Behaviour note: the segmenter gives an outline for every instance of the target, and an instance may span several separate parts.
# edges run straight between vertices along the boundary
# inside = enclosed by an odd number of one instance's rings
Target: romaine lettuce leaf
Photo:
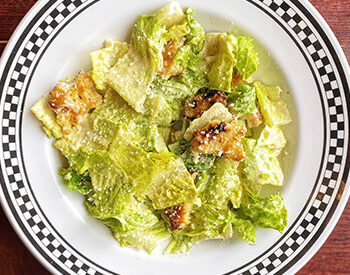
[[[51,95],[47,94],[41,98],[32,106],[31,110],[33,113],[37,118],[39,120],[44,124],[43,128],[46,134],[50,137],[53,135],[56,139],[62,137],[62,130],[61,126],[57,124],[55,114],[50,108],[48,103],[50,96]]]
[[[243,80],[247,80],[257,69],[259,64],[259,59],[256,52],[254,50],[254,46],[252,42],[252,38],[248,37],[241,36],[237,37],[238,50],[236,54],[237,63],[236,63],[235,67],[243,78]]]
[[[172,153],[168,152],[146,152],[130,143],[126,138],[127,136],[125,129],[120,129],[115,138],[110,148],[110,156],[114,161],[128,176],[134,184],[133,189],[134,195],[142,199],[148,196],[152,201],[154,209],[162,209],[185,202],[189,202],[193,201],[197,194],[192,178],[186,169],[182,161]]]
[[[88,195],[92,192],[91,179],[89,175],[88,171],[86,171],[82,174],[78,174],[75,170],[70,167],[71,168],[65,169],[61,169],[59,170],[59,174],[63,176],[64,180],[67,184],[67,188],[71,191],[77,191],[82,194],[84,195]]]
[[[190,237],[182,233],[177,233],[173,232],[172,234],[172,238],[165,250],[164,253],[167,254],[182,254],[188,252],[192,246],[193,245]]]
[[[129,246],[145,250],[151,254],[155,247],[157,247],[160,243],[169,238],[170,234],[164,222],[165,221],[152,222],[148,222],[149,218],[145,217],[144,221],[142,226],[138,225],[136,226],[130,226],[130,223],[133,225],[133,222],[130,222],[130,218],[133,217],[127,216],[121,223],[120,219],[109,219],[103,221],[106,225],[110,227],[112,231],[115,238],[120,242],[121,246]],[[125,229],[124,228],[126,224],[129,228]]]
[[[162,71],[163,63],[163,52],[165,43],[172,39],[177,39],[186,35],[190,30],[186,23],[184,21],[186,16],[180,6],[176,3],[171,3],[158,11],[157,15],[141,15],[132,31],[131,40],[132,44],[140,53],[143,57],[148,57],[152,69],[156,72]]]
[[[184,100],[188,97],[193,95],[194,91],[189,87],[175,80],[166,80],[162,78],[158,77],[153,82],[151,86],[152,91],[155,95],[148,100],[147,104],[149,104],[148,112],[152,118],[152,121],[158,125],[163,126],[170,126],[170,123],[175,120],[180,119]]]
[[[255,195],[250,197],[249,201],[245,203],[242,203],[240,210],[241,210],[243,214],[250,218],[254,225],[264,228],[271,228],[276,230],[282,233],[284,229],[287,225],[287,211],[284,205],[284,200],[279,194],[275,194],[268,197],[263,197]]]
[[[176,62],[182,65],[184,69],[180,75],[175,78],[178,81],[184,84],[188,87],[195,93],[200,89],[205,87],[209,87],[209,83],[207,75],[209,68],[208,64],[202,59],[200,57],[198,54],[194,53],[194,49],[189,45],[184,45],[179,51],[175,57],[175,62]]]
[[[232,92],[228,95],[229,108],[231,108],[240,116],[242,116],[251,113],[255,110],[256,106],[256,97],[255,88],[251,86],[247,85],[239,84],[238,86],[234,88]]]
[[[160,24],[165,26],[168,30],[171,26],[180,25],[184,21],[186,17],[179,3],[176,2],[172,2],[170,3],[159,10],[156,15],[156,19],[160,22]]]
[[[255,185],[265,185],[269,184],[274,185],[281,186],[283,183],[284,176],[278,160],[276,156],[268,153],[268,151],[258,147],[249,148],[251,144],[257,141],[253,139],[245,139],[244,142],[245,147],[246,157],[243,161],[244,166],[243,171],[245,178],[248,182],[248,184]]]
[[[277,157],[280,153],[287,143],[282,130],[276,126],[270,127],[266,125],[262,131],[261,131],[259,139],[257,141],[256,148],[263,150],[266,150],[269,155],[275,156]]]
[[[207,33],[205,36],[203,49],[202,50],[199,55],[203,60],[204,60],[210,65],[217,61],[219,49],[220,45],[219,38],[221,34],[219,33]]]
[[[181,157],[188,171],[193,172],[201,173],[206,172],[214,165],[215,161],[217,158],[215,155],[203,154],[196,153],[191,151],[190,146],[190,142],[186,141],[185,139],[181,139],[181,140],[175,142],[169,145],[168,146],[171,152],[172,152]]]
[[[110,69],[111,69],[118,59],[125,55],[128,51],[128,46],[126,42],[122,42],[110,40],[106,40],[104,44],[104,48],[91,52],[90,54],[93,71],[92,72],[92,79],[93,79],[97,89],[101,90],[106,89],[106,81],[107,75]]]
[[[232,203],[233,208],[239,208],[241,202],[242,192],[243,190],[240,181],[237,168],[239,163],[226,158],[221,158],[216,161],[215,165],[211,171],[212,177],[202,194],[202,199],[204,204],[209,204],[214,205],[218,209],[226,209],[229,201]]]
[[[197,242],[208,239],[226,239],[232,237],[231,211],[227,208],[223,209],[219,209],[212,205],[208,204],[202,204],[202,206],[195,206],[193,213],[192,212],[191,224],[187,228],[183,229],[186,230],[186,235],[191,237],[192,242]]]
[[[260,108],[262,114],[267,125],[272,126],[281,126],[290,123],[292,120],[286,103],[281,97],[281,92],[282,92],[280,88],[276,86],[272,87],[265,86],[259,82],[254,82],[254,86],[256,90],[258,101]]]
[[[197,55],[203,48],[205,33],[203,28],[199,23],[194,17],[193,15],[194,11],[192,8],[187,8],[185,12],[186,13],[187,23],[190,29],[189,33],[187,34],[186,41],[186,45],[190,46],[193,52],[193,53]]]
[[[250,243],[255,243],[255,227],[253,223],[249,218],[245,217],[246,218],[240,217],[235,213],[234,214],[231,220],[234,227],[239,233],[241,237],[245,242]]]
[[[156,214],[147,201],[139,200],[135,198],[132,192],[132,186],[128,177],[114,162],[110,157],[108,153],[104,151],[94,151],[89,154],[87,164],[90,173],[92,186],[94,190],[93,194],[88,196],[86,203],[90,215],[101,220],[112,229],[115,238],[123,245],[127,245],[147,250],[149,253],[164,239],[169,237],[169,233],[164,223]]]
[[[123,99],[138,112],[144,112],[144,107],[143,105],[146,99],[148,93],[150,93],[149,88],[153,80],[155,72],[148,59],[144,57],[134,49],[130,47],[128,53],[118,60],[117,63],[110,69],[107,75],[107,83],[117,92],[118,92]]]
[[[166,40],[164,37],[167,31],[165,26],[160,23],[155,16],[149,15],[142,15],[137,22],[132,32],[131,39],[131,43],[136,49],[144,59],[148,59],[152,71],[157,72],[161,70],[163,65],[163,59],[162,54]]]
[[[199,56],[199,52],[202,50],[204,42],[205,33],[201,25],[194,19],[193,15],[194,11],[190,8],[188,8],[185,13],[186,13],[186,23],[189,28],[189,32],[186,37],[185,45],[180,49],[175,57],[175,62],[182,65],[183,69],[182,73],[178,76],[176,78],[178,81],[183,83],[190,88],[195,92],[204,87],[208,87],[209,83],[207,76],[209,69],[208,64]]]
[[[230,92],[233,73],[233,68],[236,64],[237,60],[236,61],[235,53],[237,50],[237,42],[236,38],[232,35],[228,34],[219,34],[219,47],[218,52],[217,59],[211,67],[210,71],[208,75],[210,87],[212,89],[228,92]]]

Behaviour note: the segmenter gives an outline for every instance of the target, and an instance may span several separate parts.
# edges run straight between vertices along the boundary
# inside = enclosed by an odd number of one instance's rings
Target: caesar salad
[[[47,94],[37,101],[31,110],[42,123],[46,136],[54,138],[54,145],[68,161],[68,166],[58,170],[69,190],[80,192],[86,198],[85,203],[88,214],[108,226],[121,245],[145,250],[150,253],[163,241],[169,240],[164,253],[185,253],[196,243],[210,239],[230,239],[239,236],[247,243],[255,243],[255,227],[270,228],[282,232],[287,225],[287,211],[281,194],[262,195],[261,191],[268,185],[282,186],[285,177],[278,158],[286,145],[286,139],[280,127],[292,121],[286,102],[281,97],[282,91],[279,87],[265,86],[263,78],[256,82],[252,77],[259,64],[259,58],[254,48],[252,38],[223,32],[207,33],[195,18],[193,8],[183,9],[174,1],[151,15],[141,15],[133,27],[131,36],[127,42],[107,40],[102,48],[90,53],[92,71],[82,71],[61,81]]]

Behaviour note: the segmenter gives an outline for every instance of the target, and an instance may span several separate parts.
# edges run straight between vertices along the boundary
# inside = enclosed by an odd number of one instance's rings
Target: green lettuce
[[[257,226],[264,228],[271,228],[276,230],[282,233],[284,229],[287,225],[287,211],[284,205],[284,201],[282,197],[278,193],[267,197],[263,197],[255,195],[253,196],[251,195],[248,202],[242,204],[240,210],[245,216],[249,217],[252,222]]]
[[[239,208],[240,206],[242,194],[242,186],[241,186],[237,168],[239,163],[225,158],[221,158],[216,161],[214,168],[210,172],[211,178],[202,193],[202,203],[206,205],[215,205],[215,209],[227,209],[228,202],[231,202],[233,208]]]
[[[157,77],[154,81],[151,86],[154,96],[149,99],[147,103],[149,105],[148,112],[152,118],[155,123],[161,126],[170,126],[171,122],[180,119],[184,101],[187,97],[191,96],[195,93],[190,87],[179,82],[173,79],[167,80]]]
[[[239,217],[235,211],[232,217],[231,221],[234,227],[238,232],[243,240],[248,243],[255,243],[255,227],[252,221],[247,217]],[[245,215],[241,215],[239,216],[243,216]]]
[[[173,143],[168,146],[171,152],[172,152],[181,157],[188,171],[193,172],[202,173],[207,171],[214,165],[215,161],[217,158],[215,155],[203,154],[196,153],[191,151],[190,146],[190,142],[189,142],[184,139],[179,140]]]
[[[53,135],[56,139],[62,137],[62,131],[61,127],[56,121],[55,113],[51,110],[48,103],[50,97],[49,93],[41,98],[32,106],[31,110],[33,113],[37,118],[39,120],[44,124],[43,128],[46,134],[50,137]]]
[[[175,57],[175,62],[182,65],[183,69],[182,73],[178,76],[176,78],[178,81],[183,83],[190,88],[195,92],[204,87],[208,87],[209,83],[207,76],[209,69],[208,64],[199,56],[199,52],[202,50],[204,42],[205,33],[202,27],[198,22],[193,16],[194,11],[190,8],[188,8],[185,13],[186,13],[187,25],[189,28],[189,32],[186,36],[185,44],[178,52]]]
[[[142,56],[149,58],[150,65],[155,72],[161,71],[163,64],[163,54],[164,46],[170,39],[177,39],[186,35],[190,30],[188,26],[183,23],[185,16],[181,8],[175,3],[170,3],[170,4],[161,9],[156,15],[141,15],[132,31],[131,40],[132,45],[139,51]]]
[[[123,219],[123,222],[120,222],[120,219],[111,219],[103,221],[106,225],[110,227],[116,240],[120,242],[121,246],[129,246],[145,250],[150,253],[161,243],[165,240],[169,238],[170,234],[164,222],[162,221],[153,222],[149,222],[149,217],[144,217],[146,218],[142,224],[142,226],[139,224],[134,225],[132,221],[130,226],[130,216]],[[126,224],[129,228],[125,229],[123,228]]]
[[[169,254],[182,254],[188,252],[191,248],[193,244],[191,239],[192,238],[182,233],[172,233],[172,237],[171,240],[165,250],[164,253]]]
[[[144,112],[144,107],[143,105],[149,92],[149,88],[153,80],[155,72],[147,58],[145,58],[133,48],[129,48],[128,53],[118,60],[114,66],[109,71],[107,75],[107,81],[108,85],[118,92],[123,99],[138,112]]]
[[[172,2],[162,8],[157,12],[155,16],[156,18],[160,23],[160,24],[164,26],[168,29],[174,26],[179,25],[183,23],[186,17],[179,3],[175,2]]]
[[[261,131],[259,139],[257,141],[256,148],[267,151],[267,154],[272,155],[277,157],[281,152],[284,147],[285,147],[287,142],[285,138],[282,130],[278,127],[274,126],[275,127],[270,127],[266,125],[262,131]]]
[[[186,169],[181,159],[177,158],[175,154],[168,152],[146,152],[130,143],[125,137],[128,136],[126,129],[121,128],[117,134],[110,148],[110,156],[114,161],[130,178],[134,183],[133,191],[134,195],[142,199],[148,196],[152,201],[154,209],[162,209],[185,202],[192,202],[196,196],[196,190],[192,178]]]
[[[283,184],[284,175],[277,158],[286,143],[286,141],[281,130],[276,127],[269,128],[267,125],[262,131],[258,140],[246,138],[244,141],[246,156],[243,162],[245,179],[252,185],[264,185],[268,184],[280,186]]]
[[[237,50],[237,42],[236,38],[232,35],[228,34],[219,34],[218,38],[219,40],[219,49],[216,62],[212,65],[210,71],[208,75],[210,86],[211,89],[221,90],[222,91],[229,92],[231,88],[231,85],[233,73],[233,68],[236,64],[237,60],[236,61],[235,53]]]
[[[235,112],[241,116],[251,113],[255,110],[256,106],[256,97],[255,88],[251,86],[247,85],[240,84],[236,87],[235,87],[229,96],[228,95],[229,108],[232,108]]]
[[[265,86],[259,82],[255,82],[254,86],[256,90],[258,101],[260,108],[260,110],[264,118],[265,123],[270,126],[281,126],[290,123],[292,120],[286,103],[281,97],[282,90],[278,86],[273,87]]]
[[[257,69],[259,64],[259,59],[256,52],[254,50],[254,46],[252,42],[252,38],[248,37],[241,36],[237,37],[238,50],[236,54],[237,63],[236,63],[235,67],[243,78],[243,80],[247,80]]]
[[[104,44],[104,48],[94,51],[90,53],[91,61],[93,70],[92,71],[92,79],[93,79],[97,89],[102,90],[106,89],[107,76],[110,69],[111,69],[118,59],[125,55],[128,51],[128,45],[126,42],[122,42],[110,40],[106,40]]]
[[[203,48],[205,33],[203,28],[199,23],[194,17],[193,14],[194,14],[194,10],[190,8],[187,8],[185,12],[188,26],[190,30],[186,37],[186,45],[190,46],[194,54],[198,54]]]
[[[67,188],[71,191],[77,191],[83,195],[87,195],[92,192],[91,179],[89,175],[88,171],[86,171],[82,174],[78,174],[74,169],[70,168],[66,169],[62,169],[58,171],[61,176],[62,174],[64,179],[67,184]]]
[[[108,153],[104,151],[93,151],[88,154],[87,166],[90,172],[91,182],[94,192],[87,197],[86,205],[90,215],[103,221],[113,232],[114,237],[120,242],[122,246],[127,245],[146,250],[150,253],[162,240],[169,237],[169,233],[164,223],[158,216],[152,208],[147,200],[139,200],[135,198],[132,192],[132,185],[130,180],[126,174],[120,169],[110,157]]]

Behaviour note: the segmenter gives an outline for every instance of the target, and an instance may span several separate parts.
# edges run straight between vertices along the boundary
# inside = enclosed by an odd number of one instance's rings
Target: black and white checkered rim
[[[323,110],[324,132],[324,149],[319,171],[311,194],[300,215],[279,240],[266,251],[250,262],[227,273],[228,274],[259,274],[276,273],[283,274],[289,270],[309,252],[319,238],[330,233],[324,231],[329,224],[339,217],[339,208],[344,207],[348,194],[342,196],[348,176],[350,163],[349,142],[349,116],[350,98],[346,67],[345,72],[341,62],[344,57],[340,58],[330,39],[303,2],[296,0],[245,0],[263,11],[287,33],[302,53],[312,72],[318,89]],[[10,49],[2,74],[0,83],[1,97],[0,107],[1,139],[0,159],[1,163],[1,196],[3,206],[25,243],[41,257],[41,261],[53,271],[65,274],[114,274],[118,272],[105,269],[83,255],[66,241],[52,225],[39,205],[31,188],[30,180],[27,176],[22,154],[22,113],[29,85],[43,54],[55,38],[74,18],[100,0],[49,0],[36,13]]]

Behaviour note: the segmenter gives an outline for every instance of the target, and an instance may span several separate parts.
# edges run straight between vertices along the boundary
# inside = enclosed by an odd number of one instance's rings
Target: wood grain
[[[329,238],[319,251],[299,273],[301,275],[312,274],[316,275],[327,274],[350,274],[350,205],[348,205],[343,213],[342,217]],[[0,210],[0,274],[15,275],[24,275],[49,274],[28,251],[14,232],[6,218],[2,210]],[[328,23],[338,39],[349,61],[350,59],[350,0],[311,0],[311,2],[323,16]],[[34,0],[0,0],[0,54],[1,54],[8,40],[19,22],[36,1]]]

